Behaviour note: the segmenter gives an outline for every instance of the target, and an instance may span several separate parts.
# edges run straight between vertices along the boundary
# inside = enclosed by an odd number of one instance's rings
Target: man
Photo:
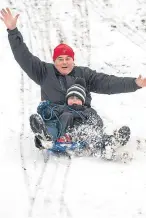
[[[94,71],[87,67],[81,67],[75,66],[74,61],[74,52],[72,48],[65,44],[61,44],[57,46],[54,50],[53,55],[53,64],[44,62],[37,57],[31,54],[23,40],[23,38],[21,34],[18,30],[16,26],[19,15],[18,13],[14,18],[9,8],[0,10],[1,15],[1,19],[7,27],[8,37],[12,51],[16,60],[20,66],[34,82],[41,86],[41,101],[47,100],[52,103],[62,105],[65,103],[65,98],[67,89],[75,83],[76,78],[84,78],[86,85],[86,93],[85,106],[90,108],[91,102],[91,97],[90,92],[105,94],[113,94],[133,92],[142,87],[146,87],[146,78],[143,79],[140,75],[138,78],[124,77],[117,77],[113,75],[108,75],[103,73],[99,73]]]

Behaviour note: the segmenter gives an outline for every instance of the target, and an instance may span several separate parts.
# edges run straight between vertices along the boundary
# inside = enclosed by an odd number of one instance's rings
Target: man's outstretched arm
[[[113,75],[109,75],[102,73],[98,73],[88,68],[86,68],[85,71],[86,76],[86,80],[88,85],[89,90],[92,92],[104,94],[113,94],[124,93],[133,92],[140,88],[145,87],[146,87],[146,78],[142,78],[140,75],[138,78],[126,77],[118,77]]]
[[[27,74],[28,76],[38,84],[40,85],[46,75],[46,71],[44,62],[40,61],[40,59],[33,55],[32,54],[28,49],[26,45],[23,40],[22,34],[18,30],[16,26],[19,15],[18,13],[14,18],[9,8],[5,8],[7,9],[3,9],[0,11],[1,15],[1,20],[3,21],[7,28],[8,33],[8,37],[12,51],[14,55],[15,59],[21,67]]]

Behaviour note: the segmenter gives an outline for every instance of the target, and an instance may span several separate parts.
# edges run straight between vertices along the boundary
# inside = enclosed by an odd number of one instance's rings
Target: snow
[[[29,116],[36,111],[36,107],[40,100],[40,88],[24,74],[14,59],[7,38],[7,32],[4,24],[0,21],[0,67],[1,71],[0,90],[0,199],[1,206],[0,209],[0,217],[7,218],[27,217],[38,218],[69,218],[87,217],[114,218],[142,218],[146,217],[145,199],[146,193],[146,175],[145,177],[146,153],[145,135],[146,117],[145,115],[146,107],[145,95],[146,89],[144,88],[133,93],[113,95],[109,96],[105,95],[92,94],[93,98],[92,105],[103,118],[105,125],[107,126],[106,131],[110,133],[115,129],[123,125],[129,125],[131,129],[131,140],[122,150],[129,151],[134,160],[126,163],[105,161],[95,158],[74,158],[70,161],[62,158],[58,159],[54,157],[46,164],[43,162],[42,153],[35,148],[33,142],[33,135],[30,130],[29,123]],[[146,4],[144,0],[131,0],[127,1],[113,0],[61,0],[43,0],[39,1],[29,0],[21,1],[15,0],[3,0],[0,4],[0,8],[9,6],[13,11],[13,13],[20,13],[18,27],[22,33],[25,41],[32,52],[43,60],[51,62],[51,53],[54,47],[62,40],[74,48],[76,56],[75,63],[78,65],[88,66],[99,71],[120,76],[129,76],[136,77],[140,74],[145,78],[146,64],[146,19],[145,10]]]

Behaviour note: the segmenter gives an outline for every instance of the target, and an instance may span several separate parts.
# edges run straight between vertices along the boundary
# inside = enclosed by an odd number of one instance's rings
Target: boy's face
[[[67,101],[67,104],[70,105],[75,105],[73,104],[78,105],[83,105],[82,101],[77,97],[75,96],[70,96]]]

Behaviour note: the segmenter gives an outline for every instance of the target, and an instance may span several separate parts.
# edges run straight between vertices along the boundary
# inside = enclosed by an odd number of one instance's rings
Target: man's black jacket
[[[18,63],[21,67],[34,82],[41,86],[41,100],[48,100],[53,103],[60,104],[65,104],[65,99],[66,91],[70,86],[74,84],[75,80],[77,77],[85,79],[87,89],[86,90],[86,100],[85,105],[90,106],[91,101],[91,97],[90,92],[93,92],[103,94],[112,94],[121,93],[132,92],[136,91],[139,87],[135,84],[135,78],[125,77],[117,77],[113,75],[109,75],[101,73],[94,71],[87,67],[81,67],[75,66],[71,73],[63,77],[55,68],[53,64],[44,62],[37,57],[33,55],[28,49],[26,45],[23,41],[23,37],[16,27],[14,30],[8,30],[8,36],[11,48],[15,58]]]

